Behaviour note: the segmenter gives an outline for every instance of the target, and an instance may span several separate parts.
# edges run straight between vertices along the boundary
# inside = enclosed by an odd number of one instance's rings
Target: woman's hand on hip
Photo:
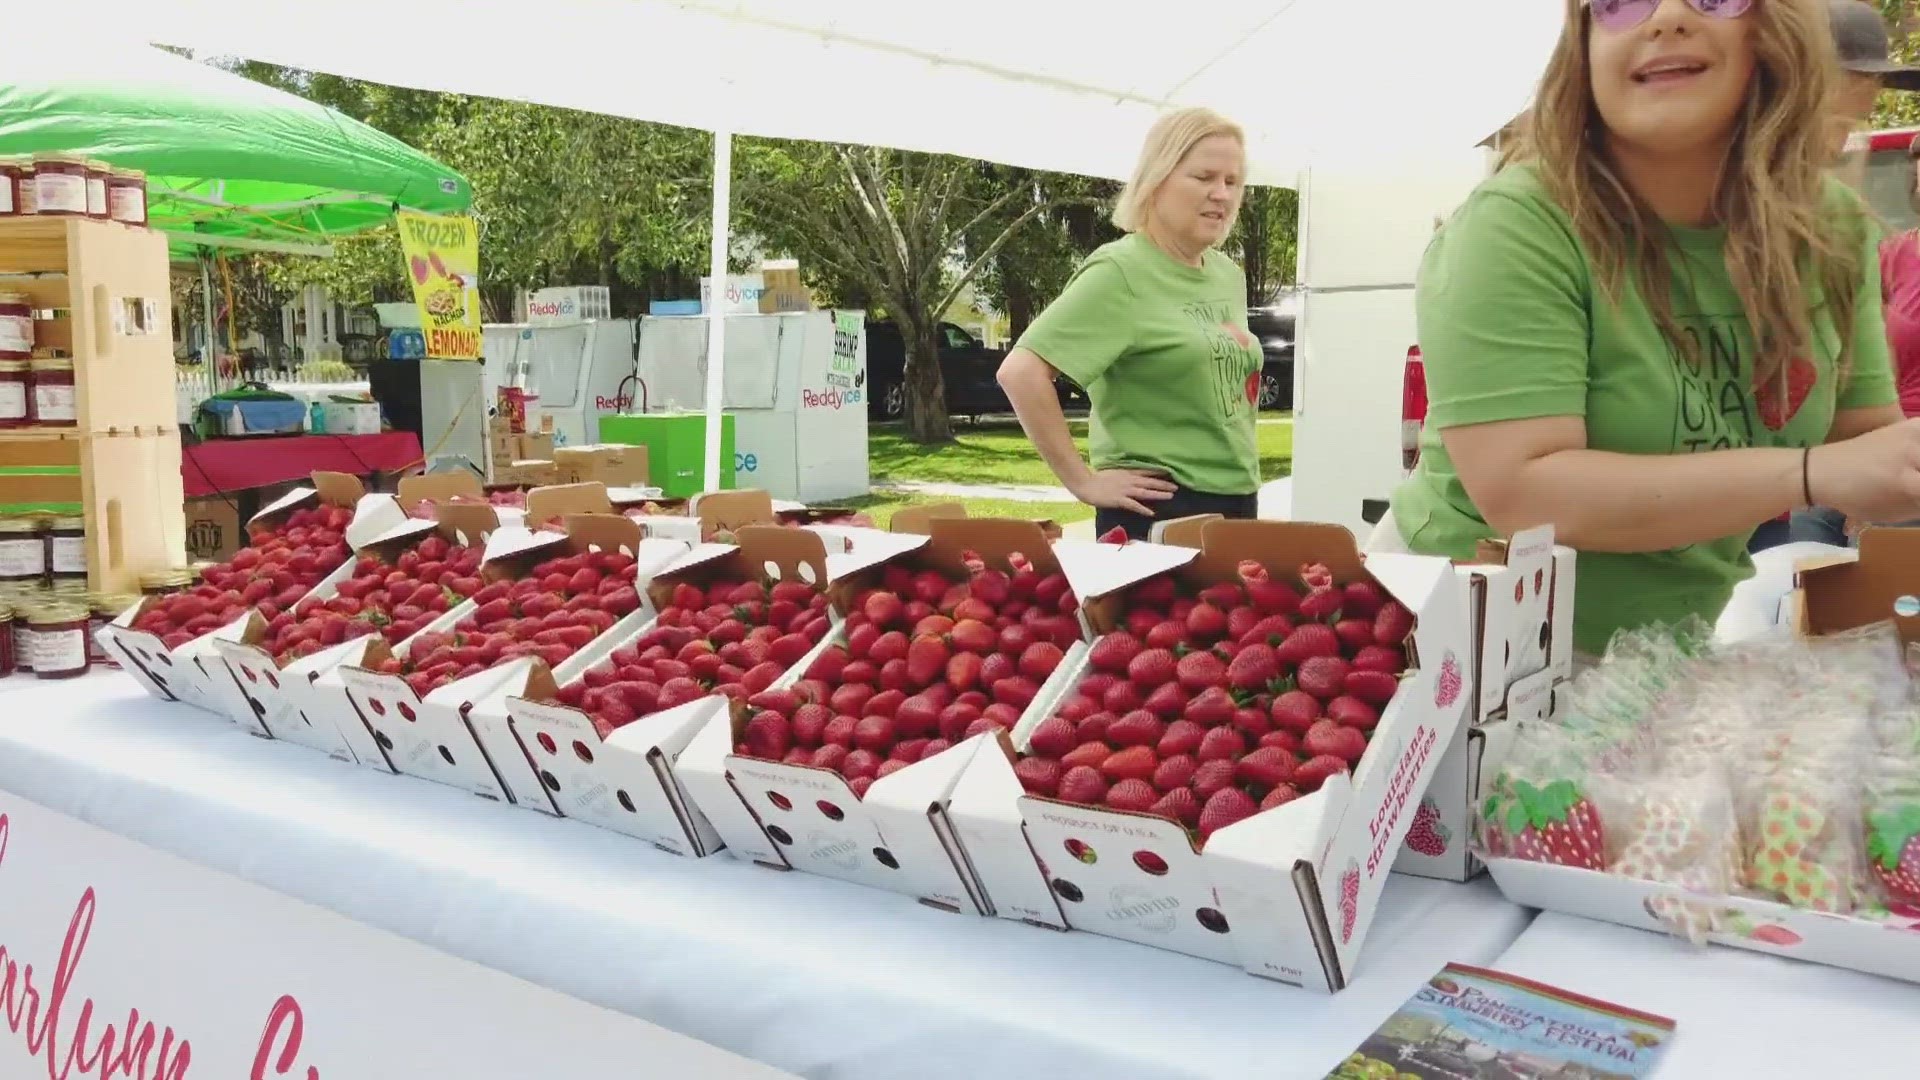
[[[1111,469],[1092,472],[1071,487],[1071,492],[1078,501],[1097,508],[1119,509],[1150,517],[1156,516],[1146,503],[1166,501],[1178,491],[1177,486],[1164,476],[1139,470]]]
[[[1807,462],[1807,479],[1815,504],[1832,507],[1859,521],[1909,521],[1920,517],[1920,419],[1909,419],[1848,439],[1814,448]]]

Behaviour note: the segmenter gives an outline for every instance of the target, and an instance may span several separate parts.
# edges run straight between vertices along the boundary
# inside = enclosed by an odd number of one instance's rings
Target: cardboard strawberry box
[[[477,726],[471,719],[496,698],[524,691],[534,673],[559,665],[603,634],[630,632],[650,618],[638,578],[643,557],[665,562],[669,553],[644,550],[636,527],[616,516],[584,514],[566,517],[566,533],[501,528],[489,538],[481,575],[487,585],[449,631],[431,630],[415,637],[405,657],[395,656],[384,641],[374,640],[357,663],[337,668],[353,707],[396,771],[459,787],[482,796],[552,813],[553,809],[516,742],[505,731]],[[530,517],[547,521],[530,503]],[[522,585],[540,571],[538,585]]]
[[[739,528],[756,525],[778,524],[773,500],[767,492],[752,488],[696,494],[680,508],[654,501],[622,512],[637,523],[647,537],[678,540],[690,544],[709,542],[732,543]]]
[[[189,594],[208,609],[175,626],[163,613],[180,610],[174,597],[149,597],[119,616],[103,635],[125,671],[152,695],[162,700],[177,700],[226,716],[255,734],[267,734],[214,649],[214,641],[238,640],[264,632],[263,610],[271,618],[350,566],[353,547],[405,520],[396,501],[385,495],[367,495],[356,478],[345,474],[313,473],[313,488],[296,488],[248,520],[253,542],[215,569]],[[310,535],[328,538],[324,547],[307,548]],[[225,619],[213,605],[224,603],[233,616]]]
[[[482,588],[477,569],[488,537],[501,527],[493,508],[483,503],[446,503],[432,506],[433,520],[409,519],[358,547],[355,559],[328,579],[290,612],[284,613],[260,640],[220,641],[214,644],[254,714],[272,736],[357,764],[358,755],[337,720],[348,718],[350,727],[365,727],[339,710],[307,712],[312,685],[321,674],[350,657],[357,661],[365,651],[339,648],[351,639],[377,635],[395,648],[444,620]],[[322,618],[329,623],[310,636],[310,625]],[[431,594],[423,599],[415,594],[423,589]]]
[[[1469,720],[1455,732],[1394,867],[1396,872],[1453,881],[1467,881],[1484,868],[1470,846],[1474,806],[1481,795],[1481,778],[1501,761],[1513,730],[1511,722],[1548,715],[1556,689],[1572,676],[1575,551],[1554,544],[1551,525],[1516,534],[1511,541],[1483,543],[1475,562],[1456,567],[1466,584],[1473,637],[1473,700]]]
[[[1254,756],[1285,741],[1266,739],[1236,756],[1201,750],[1201,764],[1232,760],[1234,772],[1197,815],[1202,844],[1178,811],[1172,782],[1152,810],[1125,810],[1029,792],[1073,779],[1037,754],[1031,771],[1002,754],[977,753],[954,791],[949,813],[994,914],[1031,923],[1084,930],[1240,966],[1251,974],[1335,992],[1348,984],[1387,874],[1445,745],[1467,716],[1471,659],[1464,584],[1444,559],[1379,553],[1362,559],[1349,532],[1331,525],[1211,520],[1200,522],[1201,549],[1166,544],[1061,542],[1055,546],[1098,640],[1070,654],[1022,719],[1009,749],[1024,756],[1065,721],[1069,742],[1079,737],[1061,710],[1096,672],[1108,677],[1101,696],[1121,682],[1193,691],[1173,716],[1201,727],[1190,706],[1213,694],[1188,683],[1216,664],[1236,681],[1229,719],[1212,718],[1202,741],[1245,740],[1251,727],[1285,732],[1278,719],[1302,708],[1282,699],[1328,677],[1333,665],[1298,660],[1300,683],[1268,676],[1260,645],[1280,656],[1336,657],[1309,639],[1346,634],[1347,628],[1315,630],[1291,644],[1295,626],[1332,620],[1339,608],[1320,593],[1368,597],[1373,605],[1404,605],[1388,622],[1408,665],[1395,681],[1376,687],[1371,676],[1346,683],[1384,698],[1351,773],[1327,766],[1324,750],[1296,765],[1298,780],[1273,776],[1265,810],[1235,791]],[[1262,603],[1295,567],[1313,570],[1296,616],[1270,623],[1286,606],[1260,607],[1236,639],[1232,661],[1207,660],[1211,646],[1187,651],[1174,683],[1148,671],[1168,642],[1210,641],[1231,613],[1213,602],[1228,593]],[[1180,593],[1200,596],[1180,627],[1136,638],[1146,589],[1159,596],[1170,573]],[[1176,734],[1148,693],[1142,706],[1108,719],[1107,728],[1159,719],[1162,741]],[[1359,725],[1353,704],[1329,705],[1325,719]],[[1128,737],[1130,751],[1100,747],[1109,759],[1149,747]],[[1123,653],[1125,677],[1107,674]],[[1332,729],[1302,742],[1331,741]]]
[[[1852,909],[1826,911],[1750,896],[1719,894],[1612,872],[1512,857],[1489,858],[1486,866],[1505,896],[1520,904],[1663,933],[1687,928],[1713,943],[1920,983],[1920,906],[1910,899],[1920,891],[1911,867],[1920,864],[1920,835],[1894,802],[1879,806],[1865,779],[1857,798],[1839,800],[1860,816],[1840,827],[1856,829],[1862,855],[1871,863],[1861,871],[1872,881],[1854,886],[1877,891],[1893,880],[1909,895],[1904,900],[1888,895]],[[1796,566],[1796,590],[1785,602],[1797,635],[1818,639],[1890,621],[1909,657],[1920,638],[1920,530],[1870,527],[1859,536],[1858,551],[1804,560]],[[1808,803],[1791,822],[1772,820],[1767,831],[1803,829],[1813,834],[1796,839],[1788,830],[1789,852],[1831,843],[1816,834],[1829,826],[1821,807]],[[1737,872],[1748,886],[1754,834],[1742,828],[1737,838]],[[1616,847],[1633,848],[1632,828],[1607,829],[1609,859]],[[1904,814],[1920,814],[1920,803],[1908,802]]]
[[[858,628],[828,641],[810,664],[779,689],[820,682],[792,714],[793,744],[781,755],[786,704],[756,698],[712,717],[681,758],[680,776],[736,856],[897,892],[943,910],[980,914],[988,909],[947,810],[955,785],[980,753],[1005,757],[1004,737],[1055,666],[1084,633],[1044,531],[1031,521],[943,518],[929,522],[929,536],[890,560],[834,579],[830,588],[837,610],[860,613]],[[881,653],[887,636],[897,637],[900,655],[880,662],[875,684],[853,670]],[[832,719],[820,739],[800,735],[802,709],[817,708],[823,690],[827,701],[814,720]],[[850,728],[840,738],[831,734],[836,723]],[[992,630],[995,612],[1009,624]],[[965,701],[971,690],[987,705]],[[857,753],[872,759],[856,768]]]

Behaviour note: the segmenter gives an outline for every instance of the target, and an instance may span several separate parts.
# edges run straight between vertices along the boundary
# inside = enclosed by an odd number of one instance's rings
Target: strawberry
[[[1329,587],[1311,590],[1301,599],[1298,614],[1302,619],[1320,622],[1332,622],[1339,618],[1344,597],[1343,591],[1337,587]]]
[[[1111,780],[1137,779],[1144,781],[1152,777],[1159,766],[1159,760],[1149,746],[1133,746],[1112,753],[1104,761],[1100,767],[1102,773]]]
[[[1158,716],[1168,719],[1179,717],[1186,709],[1190,699],[1188,694],[1180,687],[1172,682],[1160,686],[1153,691],[1142,704],[1142,708]]]
[[[1207,732],[1196,754],[1197,759],[1202,762],[1225,761],[1233,761],[1246,751],[1245,738],[1238,730],[1230,727],[1216,727]]]
[[[1156,788],[1164,792],[1187,787],[1193,780],[1199,763],[1189,754],[1173,755],[1160,762],[1153,775],[1152,782]]]
[[[904,617],[904,603],[899,596],[884,592],[876,591],[869,594],[861,609],[870,622],[884,630],[902,621]]]
[[[1274,786],[1260,802],[1258,809],[1263,812],[1272,808],[1283,805],[1300,797],[1300,792],[1290,784],[1281,783]]]
[[[1037,683],[1044,683],[1053,673],[1065,655],[1060,648],[1051,641],[1043,641],[1032,644],[1020,655],[1018,663],[1021,674]]]
[[[1036,754],[1051,757],[1057,757],[1070,751],[1077,743],[1074,724],[1063,717],[1055,716],[1044,721],[1033,730],[1028,741],[1030,749]]]
[[[1300,748],[1300,737],[1291,731],[1271,731],[1259,737],[1258,744],[1261,748],[1270,747],[1280,749],[1297,758]]]
[[[1377,645],[1398,647],[1404,643],[1413,630],[1413,616],[1408,609],[1397,601],[1389,600],[1382,607],[1375,620],[1375,641]]]
[[[1335,623],[1333,628],[1344,649],[1349,650],[1356,650],[1374,645],[1374,622],[1370,617],[1366,619],[1347,617]]]
[[[1139,779],[1122,779],[1107,791],[1105,803],[1110,809],[1132,812],[1146,812],[1159,800],[1160,795],[1149,783]]]
[[[863,799],[865,795],[870,789],[876,777],[869,775],[863,775],[855,778],[849,779],[848,784],[855,797]]]
[[[1308,563],[1301,566],[1299,572],[1300,579],[1309,592],[1329,589],[1334,586],[1334,577],[1329,567],[1319,563]]]
[[[1195,770],[1191,784],[1192,788],[1198,797],[1203,801],[1212,797],[1218,791],[1232,786],[1234,780],[1235,764],[1230,760],[1202,761]]]
[[[883,665],[894,660],[904,660],[909,647],[909,640],[905,634],[899,631],[888,631],[876,639],[867,657],[873,663]]]
[[[999,643],[1000,633],[993,627],[982,621],[971,619],[964,619],[957,622],[948,636],[954,648],[966,652],[984,654],[995,651]]]
[[[1299,665],[1295,678],[1298,688],[1326,701],[1343,693],[1345,679],[1349,669],[1346,661],[1338,656],[1318,656],[1307,659]]]
[[[1143,638],[1146,648],[1173,650],[1181,648],[1188,644],[1188,638],[1182,622],[1178,622],[1170,620],[1153,627]]]
[[[1229,626],[1226,612],[1210,603],[1203,602],[1196,605],[1189,613],[1185,621],[1186,632],[1189,640],[1200,643],[1210,643],[1224,636]]]
[[[1137,583],[1130,591],[1129,600],[1133,606],[1142,606],[1166,608],[1176,599],[1178,591],[1176,583],[1170,574],[1163,573]]]
[[[794,713],[792,719],[792,729],[794,741],[809,748],[819,746],[823,740],[825,729],[833,718],[832,710],[823,705],[810,703],[800,706]]]
[[[1061,757],[1062,764],[1070,769],[1083,766],[1098,767],[1113,753],[1113,749],[1103,742],[1088,741],[1082,743]]]
[[[1397,647],[1369,645],[1358,650],[1350,660],[1350,667],[1356,671],[1373,671],[1396,677],[1407,668],[1403,652]]]
[[[1327,779],[1336,774],[1348,773],[1350,770],[1347,762],[1342,758],[1326,755],[1312,757],[1300,764],[1295,770],[1291,784],[1303,793],[1317,791]]]
[[[1098,769],[1088,766],[1077,766],[1068,769],[1059,781],[1056,797],[1067,802],[1098,806],[1104,799],[1110,787]]]
[[[1297,763],[1292,755],[1274,748],[1261,748],[1248,753],[1237,762],[1235,775],[1239,782],[1267,789],[1291,780]]]
[[[1218,656],[1211,652],[1202,651],[1189,654],[1181,658],[1176,664],[1176,678],[1180,686],[1191,692],[1197,692],[1224,684],[1226,677],[1226,667]]]
[[[975,654],[962,652],[954,654],[948,659],[945,669],[945,678],[948,685],[959,691],[971,690],[979,684],[983,663],[981,657]]]
[[[1124,546],[1128,541],[1128,536],[1124,528],[1120,526],[1115,526],[1097,538],[1097,542],[1119,546]]]
[[[1868,815],[1867,852],[1872,870],[1892,900],[1909,906],[1920,905],[1920,803],[1908,803],[1900,808],[1876,811]]]
[[[1251,607],[1242,605],[1229,609],[1228,614],[1226,641],[1239,642],[1253,631],[1262,620],[1261,614]]]
[[[1276,649],[1276,658],[1283,668],[1294,667],[1313,657],[1334,657],[1340,655],[1341,649],[1339,639],[1331,628],[1318,623],[1305,623],[1295,628]]]
[[[1227,581],[1208,586],[1198,592],[1198,600],[1205,604],[1211,605],[1225,612],[1242,605],[1245,600],[1245,594],[1241,585],[1235,582]]]
[[[869,713],[857,722],[853,738],[854,744],[859,748],[882,753],[890,749],[897,737],[895,722],[891,716]],[[869,702],[870,710],[873,703]]]
[[[1164,649],[1149,649],[1134,656],[1125,668],[1130,682],[1143,690],[1149,690],[1174,681],[1177,674],[1177,662],[1172,652]]]
[[[1105,735],[1107,742],[1118,748],[1155,746],[1165,733],[1167,725],[1153,714],[1143,709],[1126,714],[1108,726]]]
[[[1488,850],[1508,857],[1594,870],[1605,870],[1604,834],[1598,812],[1572,781],[1559,779],[1540,787],[1518,780],[1502,785],[1483,802],[1482,818],[1486,825]]]
[[[1169,724],[1155,745],[1158,753],[1164,758],[1193,753],[1197,750],[1205,734],[1205,727],[1190,719],[1178,719]],[[1193,706],[1189,703],[1189,713]]]
[[[1345,587],[1342,608],[1343,614],[1351,618],[1371,620],[1385,604],[1388,598],[1382,589],[1372,581],[1361,580],[1348,583]]]
[[[1101,704],[1104,711],[1118,715],[1140,708],[1145,699],[1142,691],[1129,681],[1120,681],[1109,686],[1103,696]]]
[[[1165,817],[1189,828],[1194,827],[1198,822],[1202,807],[1199,800],[1191,789],[1184,787],[1169,789],[1149,809],[1149,813]]]
[[[858,749],[849,752],[840,767],[840,774],[850,781],[862,778],[870,780],[874,778],[882,762],[881,758],[871,750]]]
[[[1327,704],[1326,713],[1327,718],[1342,725],[1363,732],[1370,731],[1379,723],[1379,714],[1371,705],[1354,697],[1344,695],[1335,698]]]
[[[1057,792],[1064,773],[1060,762],[1046,757],[1025,757],[1016,762],[1013,771],[1026,793],[1046,797],[1053,797]]]
[[[1253,642],[1240,649],[1226,669],[1226,680],[1233,689],[1245,691],[1257,691],[1265,689],[1280,677],[1280,668],[1277,652],[1264,642]]]
[[[1093,714],[1075,724],[1075,735],[1078,742],[1105,741],[1108,728],[1118,717],[1109,712],[1102,712]]]
[[[893,718],[899,734],[902,738],[928,737],[940,730],[938,722],[941,709],[931,697],[924,695],[915,695],[904,700],[896,710]]]
[[[822,733],[822,740],[824,744],[837,745],[851,749],[855,730],[858,724],[858,717],[841,714],[833,717],[827,724]]]
[[[1303,690],[1286,691],[1275,698],[1270,709],[1270,715],[1275,727],[1302,736],[1322,714],[1322,707],[1318,699]]]
[[[1216,727],[1232,722],[1235,710],[1235,704],[1231,696],[1222,687],[1214,686],[1195,696],[1186,706],[1183,714],[1185,719],[1204,728]]]
[[[1125,632],[1137,639],[1143,639],[1162,623],[1168,621],[1165,612],[1154,608],[1136,607],[1127,612],[1124,619]]]
[[[1199,817],[1197,831],[1203,841],[1210,837],[1214,832],[1248,818],[1257,812],[1257,805],[1251,797],[1237,788],[1229,786],[1220,790],[1207,799]]]
[[[971,723],[961,735],[962,739],[968,739],[983,735],[1009,730],[1009,724],[1003,720],[984,715]]]
[[[958,742],[973,722],[981,718],[982,711],[978,706],[962,702],[956,702],[941,710],[937,722],[937,728],[941,737]]]
[[[768,690],[750,696],[747,703],[753,708],[775,712],[785,716],[791,716],[800,704],[798,696],[792,689]]]
[[[1256,705],[1238,707],[1234,712],[1233,725],[1251,738],[1256,740],[1272,730],[1272,724],[1268,711]]]
[[[1244,633],[1238,636],[1237,641],[1243,646],[1257,642],[1270,646],[1278,646],[1294,631],[1294,622],[1284,615],[1269,615],[1262,618]]]
[[[996,703],[1008,705],[1017,710],[1024,710],[1038,694],[1038,688],[1033,681],[1020,675],[995,681],[992,685],[992,695]]]
[[[743,736],[750,756],[778,762],[791,747],[791,732],[789,722],[784,716],[772,711],[760,711],[746,723]]]
[[[889,756],[889,760],[909,764],[919,762],[924,755],[924,750],[931,740],[924,738],[909,738],[901,741],[894,746]]]
[[[908,680],[914,687],[924,687],[943,675],[950,658],[947,643],[938,636],[923,635],[912,639],[906,657]]]

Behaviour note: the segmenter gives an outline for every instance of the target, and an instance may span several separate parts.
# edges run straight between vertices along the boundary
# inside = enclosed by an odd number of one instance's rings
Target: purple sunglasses
[[[1610,31],[1630,30],[1646,22],[1658,9],[1662,0],[1585,0],[1596,24]],[[1742,16],[1751,9],[1753,0],[1686,0],[1696,12],[1704,16],[1729,19]]]

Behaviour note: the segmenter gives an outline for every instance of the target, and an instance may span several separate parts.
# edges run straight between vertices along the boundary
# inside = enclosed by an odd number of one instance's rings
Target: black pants
[[[1257,517],[1257,494],[1223,495],[1179,488],[1171,498],[1158,502],[1145,503],[1155,512],[1151,518],[1123,510],[1104,508],[1097,510],[1095,521],[1096,536],[1104,534],[1116,526],[1122,528],[1131,539],[1146,540],[1155,521],[1166,521],[1206,514],[1217,514],[1230,519],[1252,519]]]

